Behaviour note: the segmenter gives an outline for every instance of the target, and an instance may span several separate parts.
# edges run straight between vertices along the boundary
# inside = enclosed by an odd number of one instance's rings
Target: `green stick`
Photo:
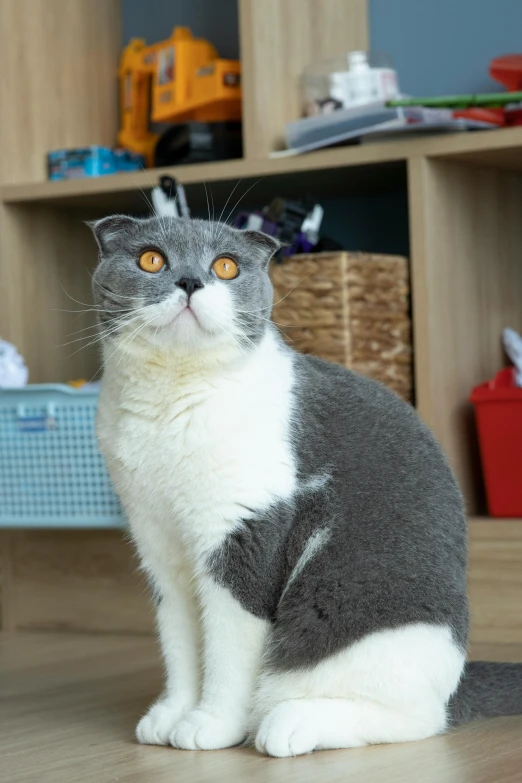
[[[506,104],[522,102],[522,91],[516,92],[494,93],[485,94],[448,96],[390,100],[385,105],[389,107],[406,107],[419,106],[433,108],[459,108],[480,107],[499,108],[505,106]]]

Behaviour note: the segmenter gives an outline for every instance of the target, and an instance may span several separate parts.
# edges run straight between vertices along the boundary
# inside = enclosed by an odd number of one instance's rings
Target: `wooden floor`
[[[467,726],[447,735],[416,743],[351,750],[322,752],[294,759],[272,759],[259,756],[253,749],[234,749],[210,752],[194,752],[136,745],[133,736],[134,724],[161,687],[156,647],[151,637],[30,633],[20,632],[0,635],[0,780],[12,783],[139,783],[190,783],[194,781],[239,781],[275,783],[279,781],[373,783],[417,782],[428,783],[519,783],[522,779],[522,718],[499,719]],[[522,645],[495,647],[488,645],[472,649],[473,656],[501,660],[522,660]]]

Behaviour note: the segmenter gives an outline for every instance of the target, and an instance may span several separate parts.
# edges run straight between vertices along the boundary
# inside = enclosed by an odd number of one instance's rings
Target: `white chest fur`
[[[296,470],[289,443],[293,375],[291,357],[280,348],[272,335],[268,334],[259,347],[246,358],[232,362],[214,357],[209,367],[174,357],[144,361],[142,356],[110,362],[106,369],[100,403],[98,436],[114,482],[122,500],[146,565],[151,547],[160,551],[175,541],[198,557],[206,555],[244,518],[293,493],[296,480]]]

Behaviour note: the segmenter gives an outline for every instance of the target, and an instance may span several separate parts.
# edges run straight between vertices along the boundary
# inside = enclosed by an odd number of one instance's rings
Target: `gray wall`
[[[522,0],[369,0],[369,28],[372,49],[388,53],[399,73],[401,89],[414,95],[444,94],[496,90],[501,88],[488,75],[489,61],[498,55],[522,51]],[[122,0],[123,44],[127,43],[131,37],[141,37],[152,43],[168,37],[175,25],[190,26],[195,36],[206,38],[212,42],[222,57],[235,58],[239,57],[237,0]]]
[[[239,55],[239,43],[237,5],[237,0],[122,0],[123,36],[123,44],[126,45],[132,37],[144,38],[150,44],[170,37],[174,26],[189,26],[194,36],[207,39],[215,46],[220,56],[229,59],[237,59]]]
[[[388,53],[398,73],[401,90],[412,95],[437,95],[499,90],[504,88],[488,76],[489,61],[499,55],[522,52],[522,0],[369,0],[369,22],[371,49]]]

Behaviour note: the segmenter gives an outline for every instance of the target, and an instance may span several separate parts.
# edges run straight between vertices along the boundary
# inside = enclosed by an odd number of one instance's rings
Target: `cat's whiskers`
[[[158,339],[157,338],[158,332],[161,327],[161,323],[160,321],[156,327],[154,334],[154,340]]]
[[[87,309],[77,310],[71,310],[59,308],[52,308],[51,311],[54,312],[60,312],[67,313],[76,314],[80,315],[90,313],[106,312],[106,309],[101,307],[92,307]],[[122,308],[120,312],[124,312],[124,308]]]
[[[155,209],[151,201],[143,189],[143,188],[139,187],[138,189],[140,193],[140,194],[149,208],[151,212],[157,216],[156,213]]]
[[[223,231],[228,224],[230,218],[241,202],[246,196],[246,195],[262,180],[258,179],[243,193],[233,206],[224,222],[221,224],[221,228],[217,236],[217,240],[218,242]]]
[[[64,347],[71,344],[85,340],[91,340],[90,342],[82,346],[70,356],[73,356],[80,351],[84,349],[92,346],[120,330],[121,327],[133,323],[137,320],[141,319],[144,311],[155,305],[146,305],[136,310],[130,317],[122,316],[112,319],[109,327],[105,327],[101,324],[97,325],[100,330],[100,334],[94,339],[92,333],[68,342],[57,347]]]
[[[253,311],[235,310],[235,312],[257,318],[257,319],[266,321],[273,324],[277,326],[292,328],[298,328],[297,325],[287,324],[282,323],[274,321],[272,318],[267,318],[266,316],[258,315]]]
[[[203,182],[205,193],[207,205],[208,221],[211,229],[212,239],[215,240],[215,230],[216,232],[215,223],[212,216],[211,219],[210,209],[210,205],[208,193],[208,190],[210,190],[210,185],[207,190],[207,183]],[[213,213],[214,213],[214,203],[212,198]],[[212,192],[210,196],[212,197]]]
[[[93,284],[98,286],[103,292],[109,296],[115,296],[121,299],[129,299],[134,302],[136,301],[136,296],[127,296],[124,294],[120,294],[116,291],[112,291],[108,288],[107,288],[96,280],[94,276],[89,271],[89,275]]]
[[[216,224],[215,221],[215,208],[213,196],[212,191],[210,186],[209,184],[209,189],[212,207],[212,218],[211,222],[213,228]]]
[[[117,332],[120,328],[128,323],[132,323],[135,319],[130,319],[127,321],[117,323],[115,326],[113,323],[109,329],[105,329],[99,324],[100,333],[93,338],[93,334],[78,338],[63,344],[57,347],[62,347],[86,340],[90,340],[92,341],[83,345],[75,352],[69,355],[69,358],[84,349],[96,344],[97,343]]]
[[[240,184],[243,180],[241,177],[236,183],[227,199],[223,208],[219,216],[217,223],[217,225],[220,225],[224,213],[234,193]],[[219,238],[219,234],[218,237],[216,238]]]
[[[209,224],[211,222],[210,213],[210,206],[207,188],[206,182],[204,180],[203,184],[205,192],[207,206],[208,220]]]
[[[98,286],[103,292],[109,296],[111,296],[123,299],[130,300],[134,302],[136,301],[136,296],[130,296],[121,294],[117,292],[112,291],[101,284],[92,276],[92,280],[94,284]]]
[[[90,325],[82,329],[69,333],[67,336],[73,336],[89,330],[93,330],[101,328],[103,326],[98,322],[95,323]],[[111,317],[110,321],[112,322],[116,319]],[[123,316],[117,316],[118,318]],[[87,337],[86,337],[82,339],[87,339]]]
[[[257,319],[273,325],[277,328],[280,333],[283,334],[286,339],[293,343],[296,342],[286,334],[283,330],[283,328],[297,328],[297,325],[284,324],[280,324],[267,317],[258,315],[247,311],[236,310],[237,313],[243,314]]]
[[[299,326],[295,324],[287,324],[276,322],[270,318],[265,318],[261,316],[253,316],[259,318],[276,327],[279,333],[283,335],[286,339],[293,343],[296,341],[287,334],[285,330],[290,328],[299,328]]]
[[[148,202],[152,212],[156,217],[160,226],[166,244],[168,240],[167,227],[165,223],[165,216],[161,216],[154,207],[154,206],[150,199],[146,198]],[[143,171],[146,173],[150,186],[152,192],[154,186],[149,173],[145,167],[143,167]]]
[[[82,306],[82,307],[86,307],[91,308],[92,306],[92,302],[90,303],[81,302],[81,301],[76,299],[71,295],[67,292],[63,285],[61,283],[61,287],[66,296],[72,301]]]
[[[78,353],[84,349],[103,341],[107,337],[109,337],[120,329],[117,327],[109,333],[105,332],[99,335],[96,340],[94,340],[86,345],[82,345],[82,347],[78,349],[75,353]],[[127,323],[134,323],[139,318],[134,318]],[[102,367],[106,363],[102,361]],[[70,355],[74,357],[74,352],[73,354]]]
[[[116,346],[116,352],[119,348],[122,352],[122,354],[118,362],[117,366],[118,368],[123,358],[124,354],[123,350],[125,346],[129,346],[137,336],[140,331],[147,327],[152,325],[157,319],[161,318],[162,314],[163,313],[159,312],[151,318],[145,320],[137,329],[133,331],[131,335]],[[115,354],[113,353],[109,359]]]
[[[74,302],[88,309],[87,310],[77,311],[62,310],[56,309],[57,312],[78,312],[80,315],[84,313],[94,312],[101,313],[106,312],[106,309],[101,307],[99,308],[93,307],[92,303],[86,303],[76,299],[70,295],[62,285],[62,289],[66,296]],[[136,303],[136,297],[127,297],[123,295],[114,293],[106,289],[90,276],[94,282],[109,296],[115,296],[121,298],[128,299]]]
[[[249,343],[251,347],[255,349],[257,347],[255,343],[249,338],[247,334],[242,331],[239,331],[235,333],[231,332],[227,330],[223,327],[221,327],[224,332],[234,339],[238,338],[239,341],[244,340]]]
[[[147,326],[149,325],[146,321],[137,327],[131,334],[120,343],[115,346],[115,350],[113,354],[119,350],[121,351],[121,355],[117,364],[118,369],[124,356],[124,348],[129,345],[138,334],[141,331]]]
[[[81,351],[95,345],[100,342],[104,339],[105,335],[100,334],[95,339],[88,343],[82,346],[72,353],[67,356],[68,359],[74,356]],[[62,345],[65,346],[72,344],[70,343],[66,343]],[[71,342],[76,342],[75,340]],[[58,346],[61,347],[63,346]]]
[[[104,331],[104,334],[109,334],[118,327],[125,324],[129,320],[121,316],[120,317],[109,319],[110,324],[97,323],[92,325],[84,330],[79,330],[70,334],[69,336],[91,329],[96,329]],[[62,347],[77,342],[93,338],[94,334],[88,334],[70,341],[57,347]]]
[[[305,276],[301,279],[282,297],[280,299],[265,307],[255,308],[249,312],[250,314],[261,311],[270,310],[281,302],[285,299],[303,282],[311,276],[314,272],[311,272]]]

